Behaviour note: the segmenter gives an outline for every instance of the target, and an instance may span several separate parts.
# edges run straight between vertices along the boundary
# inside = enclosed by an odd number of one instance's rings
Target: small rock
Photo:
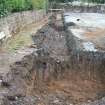
[[[57,99],[53,101],[55,102],[53,103],[59,103],[59,100]]]

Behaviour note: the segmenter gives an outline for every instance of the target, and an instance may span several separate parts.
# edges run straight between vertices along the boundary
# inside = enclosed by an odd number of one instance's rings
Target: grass
[[[36,23],[33,23],[22,29],[23,30],[19,32],[8,41],[7,42],[5,45],[5,50],[11,52],[15,52],[20,49],[24,47],[30,46],[33,42],[31,36],[34,32],[34,35],[37,31],[39,29],[46,23],[47,23],[48,19],[47,16],[46,18],[39,22],[35,24]]]
[[[23,47],[28,46],[32,43],[32,40],[30,34],[20,33],[19,34],[14,36],[15,37],[11,39],[7,42],[6,47],[6,49],[9,51],[14,52],[19,49]]]

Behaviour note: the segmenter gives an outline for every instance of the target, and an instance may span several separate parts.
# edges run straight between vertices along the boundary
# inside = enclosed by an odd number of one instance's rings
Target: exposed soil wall
[[[98,80],[104,83],[105,79],[105,65],[104,67],[105,63],[104,65],[105,61],[105,52],[98,51],[96,52],[92,51],[94,52],[90,51],[85,51],[78,49],[78,42],[77,44],[78,40],[77,42],[78,39],[74,37],[70,30],[69,31],[67,25],[65,25],[66,27],[66,39],[67,43],[66,43],[68,48],[68,52],[70,57],[70,63],[69,61],[70,69],[75,71],[77,74],[77,71],[79,75],[79,72],[84,79],[86,79],[84,78],[89,79]]]
[[[43,18],[46,14],[44,10],[41,10],[37,11],[26,11],[12,14],[4,18],[1,18],[0,21],[0,32],[4,32],[7,38],[10,37],[21,30],[22,28],[27,26],[28,25],[32,23],[36,23],[40,21],[42,18],[43,20]]]
[[[105,60],[104,62],[105,57],[104,53],[96,52],[97,53],[92,52],[88,52],[78,51],[76,47],[76,42],[72,34],[68,30],[64,30],[64,26],[62,21],[57,21],[53,25],[51,21],[51,24],[47,24],[40,29],[36,34],[37,35],[33,35],[33,39],[37,48],[33,53],[27,56],[26,56],[20,61],[15,62],[11,67],[11,72],[9,72],[5,78],[3,78],[4,83],[9,84],[7,85],[3,85],[4,87],[8,87],[8,92],[9,93],[5,94],[4,100],[2,105],[35,105],[33,104],[40,105],[71,105],[69,104],[78,105],[82,105],[83,102],[93,101],[100,98],[104,97],[104,73],[105,65],[104,67]]]

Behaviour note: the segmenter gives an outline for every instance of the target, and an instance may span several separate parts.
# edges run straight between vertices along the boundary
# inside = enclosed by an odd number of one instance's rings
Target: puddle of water
[[[88,51],[92,51],[96,52],[97,50],[92,42],[83,42],[83,44],[84,50]]]

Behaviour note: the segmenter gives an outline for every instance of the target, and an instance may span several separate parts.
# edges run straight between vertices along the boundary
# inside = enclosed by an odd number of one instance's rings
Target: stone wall
[[[42,18],[43,20],[43,18],[46,14],[44,10],[40,10],[38,11],[26,11],[12,14],[4,18],[0,19],[0,32],[4,32],[7,38],[10,37],[20,30],[24,27],[32,23],[36,23],[40,21]]]

